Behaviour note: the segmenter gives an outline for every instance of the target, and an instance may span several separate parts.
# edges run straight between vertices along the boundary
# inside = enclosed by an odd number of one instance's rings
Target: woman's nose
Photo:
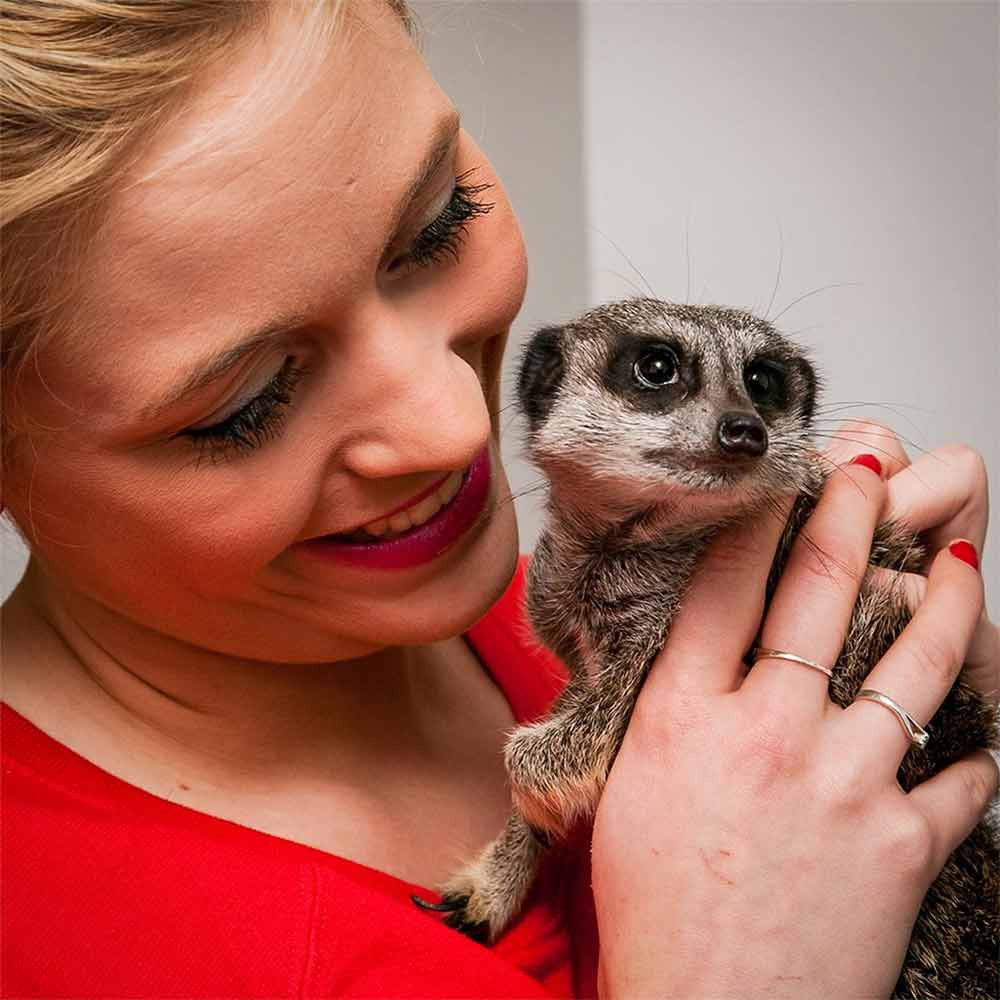
[[[360,397],[356,431],[348,438],[342,454],[345,465],[356,474],[371,479],[466,467],[486,443],[490,430],[490,417],[481,378],[480,351],[459,350],[454,344],[439,341],[433,345],[411,340],[408,350],[397,341],[396,349],[382,352],[369,381],[369,390]]]

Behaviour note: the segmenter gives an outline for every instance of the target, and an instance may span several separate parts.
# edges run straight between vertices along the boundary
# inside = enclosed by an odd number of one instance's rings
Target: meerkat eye
[[[744,379],[747,390],[754,404],[768,406],[783,405],[786,387],[784,373],[774,364],[763,361],[757,361],[748,365],[745,370]]]
[[[651,345],[643,350],[633,366],[633,373],[639,384],[647,388],[657,389],[679,381],[679,368],[676,356],[671,349],[663,345]]]

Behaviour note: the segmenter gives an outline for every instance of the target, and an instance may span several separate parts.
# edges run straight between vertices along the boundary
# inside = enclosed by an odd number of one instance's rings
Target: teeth
[[[398,533],[406,531],[413,526],[409,516],[408,512],[401,512],[388,519],[389,528],[391,533]]]
[[[460,487],[463,473],[459,472],[454,472],[448,478],[438,489],[435,494],[440,500],[442,505],[448,503],[455,495]]]
[[[379,537],[398,534],[409,530],[426,522],[444,506],[452,500],[460,488],[463,476],[463,472],[454,472],[444,481],[438,489],[412,508],[387,518],[376,521],[354,531],[350,534],[360,540],[368,537]]]
[[[406,512],[411,522],[415,526],[424,523],[438,511],[443,505],[436,492],[430,495],[418,504]]]

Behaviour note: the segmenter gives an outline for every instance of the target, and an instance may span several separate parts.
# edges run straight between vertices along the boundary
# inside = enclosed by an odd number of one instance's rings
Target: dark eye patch
[[[654,413],[668,411],[697,390],[699,378],[697,365],[686,355],[680,344],[671,338],[661,338],[622,336],[612,349],[604,376],[604,387],[616,397],[625,401],[635,410]]]

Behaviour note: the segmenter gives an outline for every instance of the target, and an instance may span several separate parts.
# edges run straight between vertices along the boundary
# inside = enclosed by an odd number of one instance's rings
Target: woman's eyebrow
[[[143,420],[153,420],[187,396],[208,385],[245,357],[263,345],[293,330],[302,324],[302,318],[296,316],[273,322],[242,338],[232,346],[201,360],[181,383],[160,399],[142,409],[138,417]]]
[[[436,123],[432,133],[431,144],[401,197],[400,197],[390,218],[389,232],[395,234],[410,204],[415,197],[433,177],[450,151],[460,128],[460,116],[457,110],[453,108]],[[386,242],[386,248],[392,240]]]
[[[210,384],[243,358],[264,344],[301,325],[302,317],[290,317],[267,325],[243,337],[232,346],[201,360],[181,383],[162,398],[142,409],[139,416],[141,420],[153,420],[187,396]],[[439,119],[432,131],[431,143],[393,212],[390,232],[395,233],[412,200],[433,177],[450,151],[460,128],[460,115],[454,108]]]

